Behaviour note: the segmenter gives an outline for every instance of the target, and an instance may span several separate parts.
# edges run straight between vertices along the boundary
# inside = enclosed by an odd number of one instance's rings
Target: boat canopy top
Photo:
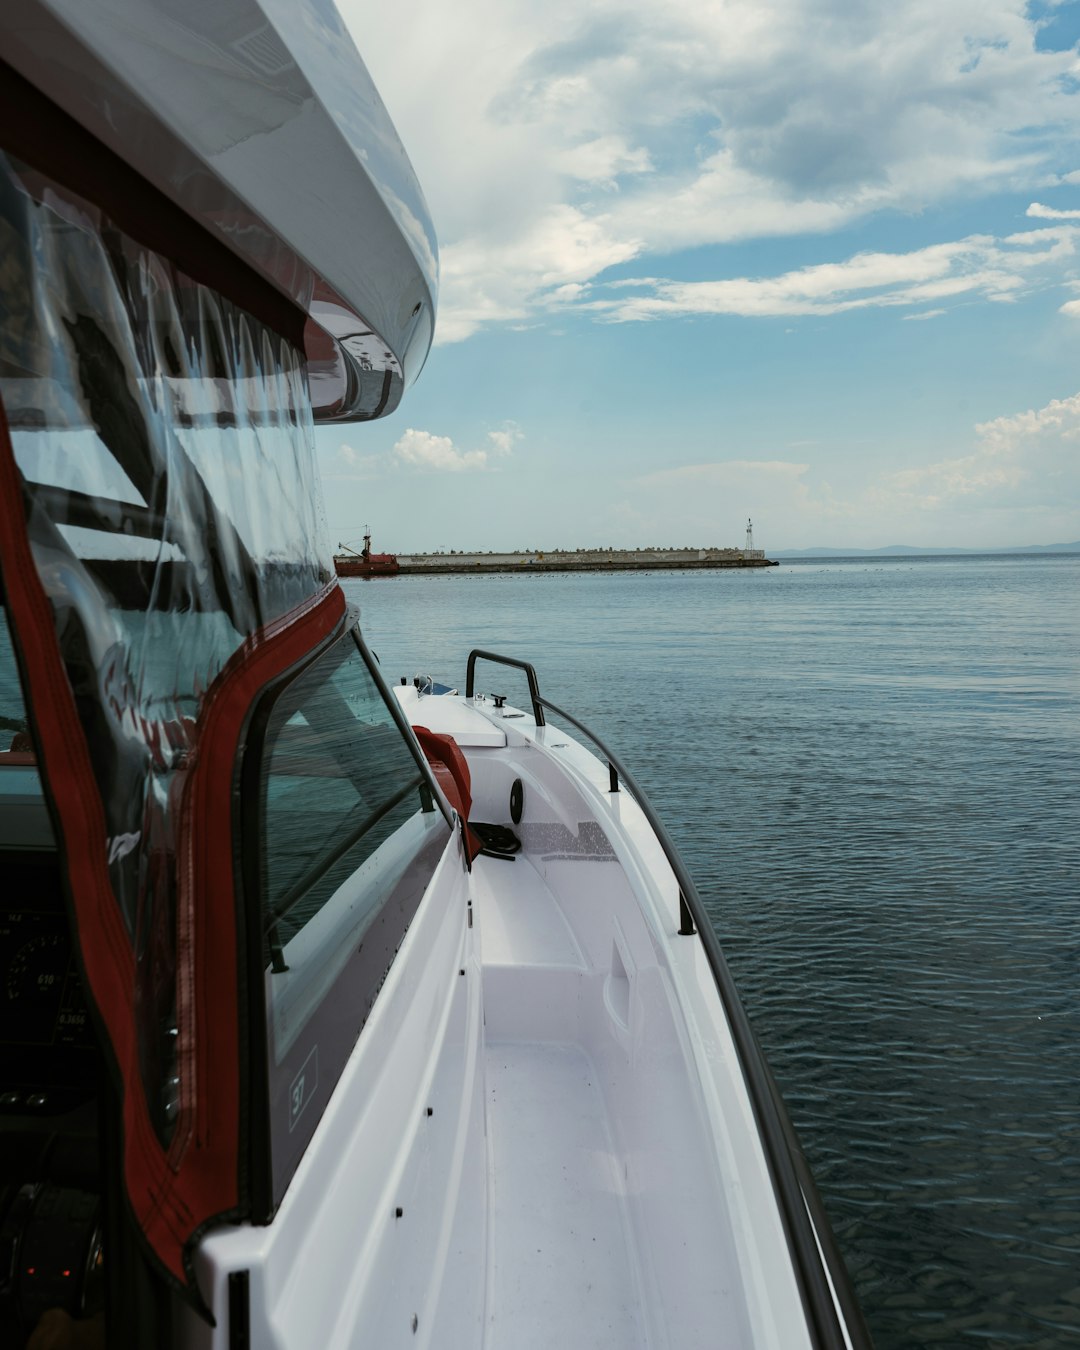
[[[390,413],[423,364],[432,340],[438,271],[437,248],[427,205],[396,132],[337,12],[329,0],[231,0],[164,0],[151,6],[136,0],[27,0],[3,25],[5,82],[18,114],[5,139],[7,147],[36,165],[59,148],[44,146],[35,105],[42,95],[281,294],[299,317],[315,420],[365,420]],[[112,175],[93,165],[99,181]]]

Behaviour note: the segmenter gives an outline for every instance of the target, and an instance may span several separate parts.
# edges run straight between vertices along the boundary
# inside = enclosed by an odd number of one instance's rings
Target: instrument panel
[[[72,945],[55,853],[15,853],[0,850],[0,875],[4,884],[0,896],[0,1110],[11,1111],[66,1109],[93,1086],[96,1071],[95,1038]]]
[[[71,949],[66,916],[0,906],[0,1044],[7,1045],[91,1047],[94,1042],[80,980]]]

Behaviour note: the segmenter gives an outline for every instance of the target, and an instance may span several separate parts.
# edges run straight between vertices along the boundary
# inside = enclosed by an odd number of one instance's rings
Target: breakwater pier
[[[763,550],[723,548],[648,548],[633,550],[609,548],[592,549],[497,552],[445,552],[387,555],[378,567],[364,565],[360,555],[335,555],[339,575],[446,575],[511,573],[652,571],[659,570],[761,568],[778,565],[766,557]]]

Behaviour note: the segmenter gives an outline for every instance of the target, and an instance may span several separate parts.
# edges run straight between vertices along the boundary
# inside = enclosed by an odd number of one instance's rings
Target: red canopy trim
[[[181,1090],[180,1116],[168,1155],[154,1132],[139,1070],[134,1001],[135,973],[131,942],[108,879],[106,822],[95,774],[58,645],[52,609],[37,572],[26,531],[22,485],[0,401],[0,560],[6,603],[29,702],[29,712],[69,894],[74,936],[89,999],[122,1093],[124,1176],[130,1206],[162,1268],[199,1304],[187,1244],[212,1219],[235,1215],[246,1200],[240,1189],[240,1121],[241,1027],[238,1003],[238,917],[233,868],[233,788],[236,759],[246,718],[260,691],[333,633],[345,616],[345,599],[336,581],[241,645],[218,675],[200,712],[198,743],[183,791],[178,845],[178,1019]]]
[[[241,1074],[238,993],[238,927],[243,924],[238,908],[233,862],[234,836],[233,793],[241,739],[249,713],[266,686],[330,638],[341,625],[346,612],[344,595],[336,582],[247,642],[234,655],[212,685],[200,721],[199,760],[184,792],[180,831],[189,848],[181,864],[178,915],[178,966],[180,1014],[181,1115],[169,1159],[190,1176],[190,1196],[200,1215],[198,1226],[237,1203]]]

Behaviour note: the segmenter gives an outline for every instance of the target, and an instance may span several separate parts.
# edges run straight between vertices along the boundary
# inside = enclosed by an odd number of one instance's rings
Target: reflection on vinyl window
[[[275,974],[271,982],[276,1051],[282,1053],[338,972],[339,957],[361,938],[436,823],[425,782],[409,748],[352,639],[347,636],[289,686],[276,703],[267,728],[261,765],[263,914],[267,964]]]

